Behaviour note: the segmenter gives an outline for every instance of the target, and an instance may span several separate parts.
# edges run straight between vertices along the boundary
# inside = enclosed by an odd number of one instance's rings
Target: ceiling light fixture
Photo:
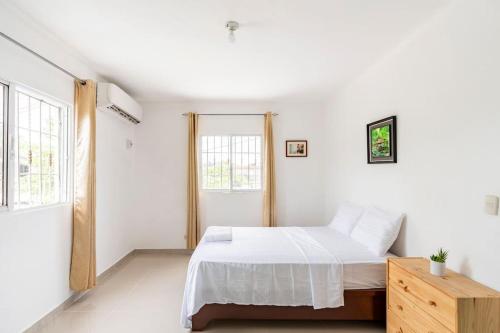
[[[236,39],[235,40],[235,36],[234,32],[239,28],[239,23],[235,21],[229,21],[226,23],[226,27],[229,31],[229,35],[228,38],[229,42],[234,43]]]

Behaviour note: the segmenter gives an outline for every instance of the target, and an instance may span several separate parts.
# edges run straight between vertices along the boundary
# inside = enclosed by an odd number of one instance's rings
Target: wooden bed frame
[[[315,310],[310,306],[278,306],[256,305],[216,304],[208,304],[203,306],[192,318],[192,331],[203,331],[212,320],[225,319],[276,320],[356,320],[385,321],[386,317],[386,288],[379,288],[377,289],[351,290],[344,290],[344,306],[337,308],[327,308]]]

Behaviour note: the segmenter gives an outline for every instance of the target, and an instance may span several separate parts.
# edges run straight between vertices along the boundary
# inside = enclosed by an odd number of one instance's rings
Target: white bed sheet
[[[365,247],[349,237],[342,234],[329,227],[304,227],[312,237],[335,255],[343,264],[343,282],[344,290],[366,289],[377,288],[386,288],[386,262],[388,257],[393,257],[395,254],[389,253],[381,257],[376,256]]]
[[[294,227],[276,228],[255,228],[234,227],[233,232],[233,240],[229,242],[206,242],[202,239],[190,261],[184,294],[181,321],[184,327],[191,328],[191,318],[203,305],[212,303],[225,304],[229,303],[242,304],[289,306],[309,305],[317,308],[343,306],[343,289],[361,289],[381,287],[385,286],[385,257],[376,257],[360,244],[328,227],[298,228]]]

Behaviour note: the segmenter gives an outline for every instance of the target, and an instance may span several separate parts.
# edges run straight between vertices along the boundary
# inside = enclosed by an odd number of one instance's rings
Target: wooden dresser
[[[460,274],[447,270],[446,276],[440,277],[429,274],[429,260],[422,258],[390,258],[387,267],[387,333],[454,333],[500,333],[500,293],[484,286]]]

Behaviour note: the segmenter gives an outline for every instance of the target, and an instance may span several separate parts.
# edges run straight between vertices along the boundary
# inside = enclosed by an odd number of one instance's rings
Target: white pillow
[[[371,208],[366,210],[351,233],[351,238],[362,244],[377,256],[382,256],[386,254],[395,241],[399,233],[403,216],[402,214],[391,214],[375,208]]]
[[[360,207],[349,203],[343,203],[339,208],[333,220],[330,222],[329,227],[345,235],[349,236],[356,225],[364,210]]]

